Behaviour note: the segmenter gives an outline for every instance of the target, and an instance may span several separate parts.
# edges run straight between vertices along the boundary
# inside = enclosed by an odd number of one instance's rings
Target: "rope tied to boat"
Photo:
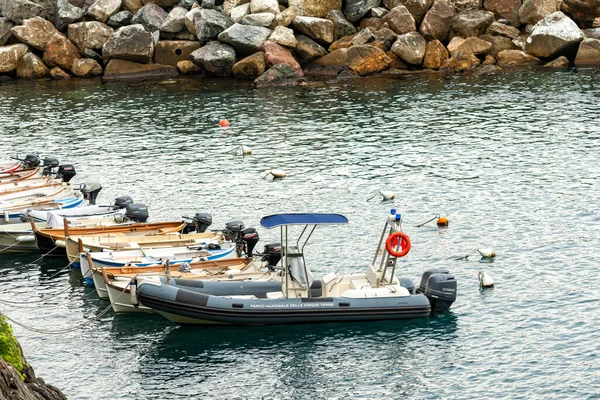
[[[16,242],[0,250],[0,254],[1,253],[19,244],[23,241],[27,239],[27,238],[25,235],[22,239],[18,240],[16,240]],[[9,234],[9,236],[14,237],[12,238],[16,239],[15,237]]]

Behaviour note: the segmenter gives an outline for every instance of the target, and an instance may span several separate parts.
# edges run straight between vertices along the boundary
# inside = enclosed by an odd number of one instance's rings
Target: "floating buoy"
[[[283,171],[279,169],[272,169],[262,178],[266,178],[268,175],[272,175],[274,179],[280,179],[285,177],[286,175],[287,174]]]
[[[384,190],[380,190],[379,193],[383,198],[385,200],[391,200],[395,199],[395,195],[393,192]]]
[[[215,123],[222,127],[228,127],[230,124],[228,120],[210,116],[207,116],[206,119],[211,122]]]
[[[222,119],[220,120],[219,120],[218,124],[220,125],[218,126],[225,127],[229,127],[230,125],[229,121],[226,119]]]
[[[494,253],[493,249],[485,248],[483,249],[475,249],[481,254],[482,258],[495,258],[496,256],[495,251]]]
[[[448,227],[449,222],[447,218],[445,217],[440,217],[439,219],[438,217],[437,223],[436,221],[438,227],[442,228],[443,227]]]
[[[240,149],[242,155],[251,155],[252,153],[252,149],[250,147],[243,145],[241,145],[239,149]]]
[[[494,287],[494,281],[485,270],[481,270],[478,274],[479,281],[482,288],[490,288]]]

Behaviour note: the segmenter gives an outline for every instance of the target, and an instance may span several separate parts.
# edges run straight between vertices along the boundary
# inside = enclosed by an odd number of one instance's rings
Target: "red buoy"
[[[228,120],[226,119],[221,119],[219,122],[219,126],[224,127],[228,127],[230,124]]]

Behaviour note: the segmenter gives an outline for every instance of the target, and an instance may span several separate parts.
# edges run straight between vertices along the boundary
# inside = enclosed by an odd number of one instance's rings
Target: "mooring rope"
[[[25,236],[24,238],[16,241],[15,243],[8,246],[0,250],[0,253],[10,249],[11,248],[19,244],[27,238]],[[9,234],[11,237],[13,236]]]
[[[29,265],[34,264],[38,261],[42,259],[50,254],[60,246],[58,245],[55,246],[55,247],[50,250],[50,251],[46,253],[41,255],[40,257],[29,263]]]

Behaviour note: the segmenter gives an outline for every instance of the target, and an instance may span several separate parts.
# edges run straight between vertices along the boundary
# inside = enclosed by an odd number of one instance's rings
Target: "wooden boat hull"
[[[66,197],[61,199],[44,202],[38,202],[20,205],[20,206],[4,210],[0,210],[0,225],[21,224],[20,215],[30,209],[39,210],[54,210],[74,208],[83,203],[83,199],[78,197]]]

